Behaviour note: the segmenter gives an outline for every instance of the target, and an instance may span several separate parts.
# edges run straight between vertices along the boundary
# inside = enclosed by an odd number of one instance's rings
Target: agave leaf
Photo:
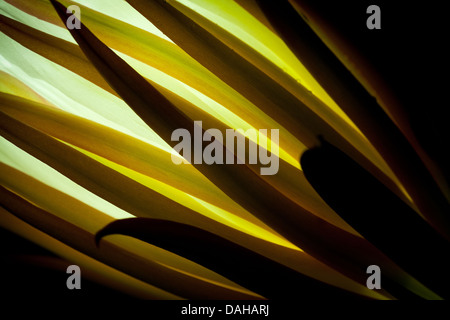
[[[233,128],[244,128],[242,121],[238,122],[230,117],[232,113],[249,123],[256,128],[280,128],[280,142],[282,146],[292,157],[291,163],[298,164],[296,160],[301,152],[305,149],[304,145],[294,138],[291,133],[262,112],[256,107],[173,44],[149,33],[107,16],[83,6],[79,6],[83,11],[83,20],[106,45],[125,54],[120,56],[130,63],[142,73],[142,65],[135,64],[131,57],[151,67],[165,71],[157,73],[153,72],[147,73],[146,78],[157,82],[175,92],[200,107],[207,107],[214,110],[220,108],[224,114],[218,112],[214,114]],[[48,2],[37,2],[35,6],[30,6],[24,1],[14,1],[14,5],[44,20],[61,26],[60,20],[55,20],[48,12],[51,7]],[[173,81],[171,77],[185,83],[212,100],[204,102],[205,98],[192,100],[193,95],[185,90],[179,91],[187,86]],[[83,75],[69,61],[57,59],[73,72]],[[136,44],[132,49],[129,45],[130,41]],[[65,46],[65,40],[56,47]],[[58,39],[51,39],[52,42]],[[78,48],[74,52],[79,52]]]
[[[4,137],[42,161],[46,163],[89,190],[125,210],[131,212],[138,212],[145,215],[149,207],[155,204],[154,200],[158,198],[162,201],[158,204],[159,211],[163,216],[172,211],[176,215],[185,212],[182,206],[137,183],[129,178],[120,174],[113,170],[106,167],[68,146],[10,117],[1,112],[1,132]]]
[[[155,22],[157,26],[167,34],[173,33],[172,38],[183,39],[181,47],[191,55],[220,77],[229,85],[242,93],[251,101],[260,108],[265,104],[270,103],[255,103],[255,99],[249,98],[252,94],[257,97],[262,95],[253,86],[258,84],[261,80],[256,80],[257,76],[268,79],[261,71],[247,63],[228,47],[216,39],[210,34],[196,23],[167,3],[162,5],[157,2],[149,2],[145,3],[133,2],[129,3],[137,8],[151,21]],[[308,137],[308,133],[304,132],[298,136],[304,137],[307,139],[300,139],[310,142],[314,140],[313,136]],[[246,73],[254,78],[254,84],[243,78]],[[196,28],[195,35],[188,30],[187,25],[192,26],[188,29]],[[189,51],[185,46],[192,48],[197,54]],[[266,86],[263,90],[272,90],[270,86]],[[293,132],[298,132],[300,126],[297,126]],[[214,54],[209,53],[213,50]],[[180,22],[176,19],[181,19]],[[261,97],[261,102],[264,101]]]
[[[79,116],[96,122],[127,134],[165,150],[170,150],[169,146],[146,125],[122,100],[64,68],[44,58],[22,46],[1,32],[0,40],[5,47],[2,53],[5,60],[1,60],[2,70],[22,82],[31,89],[40,94],[46,101],[45,103]],[[47,81],[34,81],[40,77],[44,77]],[[2,78],[2,86],[9,87]],[[85,93],[81,96],[79,92]]]
[[[77,45],[39,31],[17,21],[0,14],[0,30],[24,46],[50,60],[63,66],[72,71],[76,70],[79,75],[95,84],[105,90],[113,94],[116,94],[92,65],[88,62],[80,49]]]
[[[28,100],[39,102],[50,106],[51,104],[34,90],[25,84],[21,81],[7,73],[0,70],[0,78],[1,92],[12,95],[23,97]]]
[[[174,166],[171,161],[171,155],[167,152],[117,131],[63,111],[25,100],[21,100],[16,97],[0,94],[0,103],[4,112],[16,119],[58,139],[85,150],[96,154],[109,160],[172,186],[173,187],[197,197],[207,202],[215,204],[248,220],[258,224],[256,219],[230,200],[226,201],[226,196],[216,187],[207,180],[191,166]]]
[[[355,127],[335,103],[329,98],[325,92],[280,38],[258,23],[258,20],[241,8],[233,1],[224,0],[218,3],[201,0],[182,1],[172,1],[171,5],[198,24],[227,46],[231,48],[248,61],[264,72],[306,104],[322,117],[332,116],[326,112],[331,110],[339,116],[340,120],[331,121],[331,125],[336,125],[335,121],[345,120],[346,124]],[[315,97],[321,100],[325,104],[320,104]]]
[[[276,35],[276,31],[259,6],[256,0],[235,0],[236,3],[248,12],[262,24],[268,29]]]

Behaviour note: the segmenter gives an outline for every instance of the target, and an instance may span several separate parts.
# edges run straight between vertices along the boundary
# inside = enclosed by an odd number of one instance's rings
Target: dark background
[[[449,42],[448,11],[444,10],[443,2],[433,1],[425,1],[347,0],[335,1],[313,0],[300,0],[330,24],[334,30],[338,33],[372,65],[397,98],[406,114],[417,138],[427,152],[442,168],[448,179],[449,175],[448,168],[450,161],[448,149],[450,134],[447,111],[449,106],[448,87],[449,81],[448,76]],[[370,30],[366,28],[366,21],[369,16],[366,12],[367,7],[373,4],[381,8],[381,30]]]

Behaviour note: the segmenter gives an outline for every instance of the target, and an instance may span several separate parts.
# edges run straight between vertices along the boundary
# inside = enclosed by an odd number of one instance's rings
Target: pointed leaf
[[[273,261],[224,239],[216,235],[188,225],[161,220],[142,218],[131,218],[112,222],[96,234],[97,244],[105,236],[118,233],[131,236],[166,249],[178,254],[203,265],[252,290],[268,298],[316,298],[338,297],[355,298],[352,294],[327,285],[302,275]]]
[[[301,161],[306,176],[313,186],[329,205],[368,240],[412,275],[445,298],[449,293],[448,288],[450,281],[447,271],[450,267],[449,261],[444,257],[450,250],[450,243],[432,228],[425,220],[387,189],[375,178],[342,152],[324,140],[320,147],[306,151],[302,156]]]

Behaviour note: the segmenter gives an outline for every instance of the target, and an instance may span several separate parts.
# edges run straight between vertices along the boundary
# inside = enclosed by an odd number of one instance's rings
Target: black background
[[[449,82],[448,65],[449,53],[448,44],[449,40],[448,11],[444,10],[443,2],[435,1],[391,1],[345,0],[339,1],[308,0],[301,1],[321,16],[374,68],[397,98],[406,114],[417,138],[430,156],[442,166],[448,178],[448,165],[450,161],[448,149],[450,135],[447,110],[449,106],[448,86]],[[366,12],[367,7],[373,4],[381,8],[381,29],[369,30],[366,26],[366,21],[369,16]]]

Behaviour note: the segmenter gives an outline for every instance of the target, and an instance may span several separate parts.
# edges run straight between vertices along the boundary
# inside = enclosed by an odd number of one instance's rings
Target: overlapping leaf
[[[414,248],[422,244],[419,240],[402,256],[402,241],[413,238],[415,233],[427,234],[427,248],[440,245],[439,254],[446,250],[445,240],[431,241],[436,235],[415,211],[425,214],[445,235],[445,211],[449,204],[396,126],[360,85],[301,20],[296,11],[303,11],[300,3],[253,1],[128,1],[116,6],[142,18],[135,24],[112,9],[98,12],[99,4],[86,6],[65,0],[63,5],[76,4],[82,8],[82,29],[65,31],[66,8],[58,2],[9,0],[1,6],[1,41],[9,46],[1,58],[0,130],[3,136],[0,175],[4,224],[20,233],[33,232],[35,241],[61,254],[59,240],[72,248],[70,256],[92,266],[111,275],[108,281],[135,295],[156,298],[227,298],[240,299],[324,296],[387,298],[440,298],[397,266],[384,253],[445,297],[445,282],[441,285],[412,265],[416,256]],[[259,176],[259,165],[213,165],[199,164],[176,166],[171,162],[171,132],[183,127],[194,135],[194,120],[203,120],[203,128],[280,128],[280,170],[276,176]],[[341,188],[326,179],[313,178],[323,171],[341,179],[357,170],[363,187],[375,186],[373,194],[396,205],[398,216],[392,219],[385,214],[379,223],[394,221],[396,227],[381,236],[365,218],[360,219]],[[343,160],[333,151],[322,162],[337,160],[324,170],[320,161],[305,164],[307,181],[298,163],[300,153],[318,143],[319,134],[354,159]],[[383,268],[383,291],[375,292],[365,288],[365,268],[374,261]],[[97,237],[118,233],[140,238],[150,244],[118,235],[103,239],[99,248],[94,246],[94,235],[101,229]],[[406,219],[415,223],[408,236],[397,238],[396,231]],[[381,203],[369,210],[374,217],[385,206]],[[143,19],[147,18],[170,38],[172,42]],[[424,262],[439,261],[440,257],[430,253]],[[298,293],[294,284],[308,289]],[[399,148],[400,152],[391,158],[393,148]],[[350,165],[355,159],[362,168]],[[233,265],[239,259],[244,268]],[[404,166],[406,158],[414,160]]]

